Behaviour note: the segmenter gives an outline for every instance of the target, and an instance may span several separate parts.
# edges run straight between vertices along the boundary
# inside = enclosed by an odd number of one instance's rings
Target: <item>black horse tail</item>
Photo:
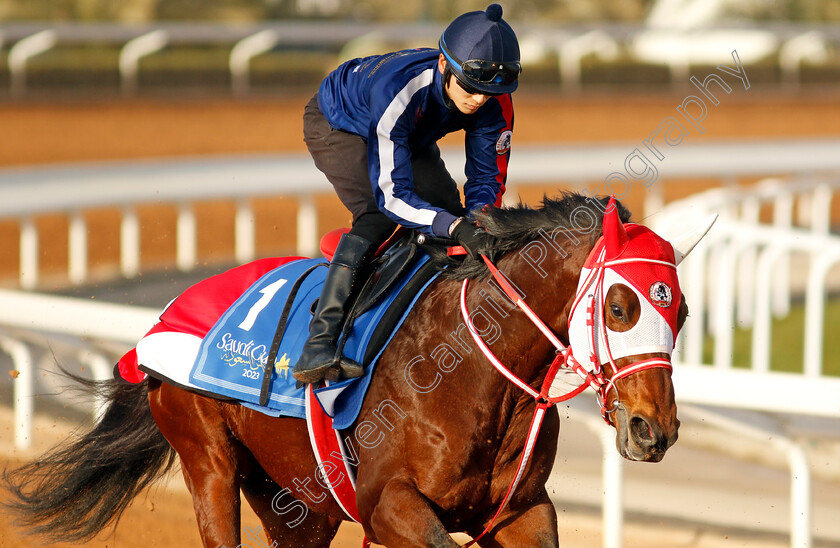
[[[4,470],[1,478],[12,496],[3,504],[17,516],[17,524],[29,533],[53,542],[81,542],[89,540],[111,523],[115,525],[131,501],[146,487],[164,476],[176,462],[176,453],[157,428],[150,410],[147,397],[148,380],[138,384],[127,384],[115,381],[92,381],[72,376],[74,380],[81,382],[85,390],[103,396],[107,404],[105,412],[88,433],[78,431],[36,460],[12,471]]]

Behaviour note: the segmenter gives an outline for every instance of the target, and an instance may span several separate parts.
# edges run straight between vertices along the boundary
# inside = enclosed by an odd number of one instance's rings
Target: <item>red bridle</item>
[[[607,410],[607,401],[610,390],[615,388],[615,382],[636,373],[653,368],[664,368],[671,372],[672,366],[669,359],[654,358],[637,361],[620,368],[609,353],[609,362],[614,372],[612,376],[606,376],[595,353],[596,327],[594,317],[596,307],[604,308],[603,271],[611,263],[600,261],[576,295],[573,307],[586,299],[587,303],[587,325],[590,329],[589,370],[576,359],[571,348],[564,345],[554,333],[524,301],[495,265],[487,257],[482,256],[496,281],[505,293],[551,343],[557,351],[539,391],[522,380],[498,359],[483,340],[473,324],[466,306],[466,292],[468,280],[463,281],[460,301],[463,318],[475,342],[494,367],[506,378],[538,401],[544,401],[551,405],[568,400],[582,393],[587,387],[591,387],[598,395],[602,416],[606,422],[610,425],[609,415],[615,408]],[[571,369],[583,379],[583,383],[574,390],[559,396],[549,396],[549,390],[554,379],[561,367]],[[605,322],[600,322],[601,335],[606,339]],[[594,285],[595,291],[587,295],[587,290]],[[646,259],[634,259],[634,261],[646,262]]]
[[[604,297],[603,287],[604,269],[611,263],[603,261],[603,249],[596,266],[590,273],[587,282],[580,285],[575,297],[574,307],[585,299],[587,304],[587,323],[589,334],[589,361],[592,366],[590,371],[574,357],[571,346],[565,346],[554,333],[525,302],[494,264],[484,254],[482,257],[496,281],[505,293],[551,343],[556,348],[556,354],[538,391],[520,378],[499,360],[483,340],[472,322],[466,304],[467,278],[463,281],[460,299],[462,316],[475,342],[497,371],[514,384],[534,398],[537,403],[517,471],[501,505],[494,516],[481,534],[464,546],[470,546],[489,531],[509,501],[523,474],[532,453],[546,410],[555,404],[575,397],[591,386],[598,395],[602,417],[608,424],[612,425],[609,415],[618,408],[618,393],[615,385],[616,381],[642,371],[654,368],[664,368],[671,372],[672,366],[669,359],[656,358],[637,361],[619,369],[613,358],[606,343],[609,359],[614,374],[610,377],[604,374],[595,351],[596,330],[595,321],[595,307],[604,308]],[[561,366],[569,368],[583,378],[583,383],[568,393],[557,396],[549,396],[549,390]],[[616,405],[611,409],[607,409],[607,400],[610,389],[616,389]],[[601,334],[606,342],[605,322],[600,322]],[[589,294],[585,294],[594,284],[595,290]],[[632,259],[636,261],[649,261],[646,259]]]

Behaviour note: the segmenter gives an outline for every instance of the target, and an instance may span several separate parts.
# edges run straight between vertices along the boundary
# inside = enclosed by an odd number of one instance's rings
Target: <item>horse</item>
[[[557,410],[548,403],[545,377],[550,370],[574,365],[584,382],[573,393],[591,387],[599,391],[603,417],[616,431],[616,448],[627,460],[659,462],[678,438],[679,423],[670,372],[670,349],[657,348],[618,358],[598,346],[598,333],[589,331],[589,347],[572,354],[575,336],[572,320],[576,315],[603,324],[600,334],[629,335],[645,313],[640,300],[648,299],[625,282],[606,286],[598,301],[577,291],[582,272],[596,272],[591,251],[609,236],[626,245],[630,213],[621,203],[567,192],[557,199],[545,198],[540,207],[491,208],[476,214],[478,221],[497,241],[487,256],[501,257],[494,263],[481,257],[452,258],[444,271],[421,296],[380,357],[356,424],[342,433],[355,470],[356,505],[367,540],[392,547],[455,547],[451,531],[481,538],[481,546],[558,546],[557,517],[545,486],[555,459],[560,422]],[[317,468],[305,422],[299,418],[271,417],[241,405],[185,390],[152,377],[138,384],[88,382],[109,404],[92,431],[58,446],[42,458],[3,475],[21,526],[52,541],[85,541],[115,522],[138,493],[170,470],[178,459],[191,497],[204,547],[239,546],[241,494],[261,520],[271,546],[328,547],[346,514],[325,489],[323,477],[341,473]],[[663,240],[668,260],[651,261],[674,277],[665,287],[651,285],[651,299],[667,299],[677,335],[689,311],[676,283],[676,264],[684,253]],[[505,365],[519,384],[497,373],[488,362],[491,358]],[[536,408],[545,410],[538,435],[532,431]],[[517,297],[531,312],[516,306]],[[540,318],[539,330],[530,315]]]

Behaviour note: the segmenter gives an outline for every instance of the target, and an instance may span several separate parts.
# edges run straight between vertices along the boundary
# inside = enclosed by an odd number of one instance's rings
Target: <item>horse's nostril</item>
[[[633,438],[641,445],[650,445],[654,440],[654,436],[650,427],[646,421],[639,417],[634,417],[630,419],[629,427]]]

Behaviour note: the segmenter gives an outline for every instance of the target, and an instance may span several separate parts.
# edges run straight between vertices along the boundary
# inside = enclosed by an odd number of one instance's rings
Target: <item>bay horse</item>
[[[556,513],[545,486],[555,459],[559,426],[557,409],[549,406],[520,481],[496,521],[492,521],[512,484],[539,400],[493,370],[477,343],[477,332],[496,358],[527,386],[538,392],[559,351],[522,310],[502,296],[483,261],[470,256],[449,267],[422,295],[381,356],[356,423],[344,433],[349,458],[356,466],[357,506],[366,538],[391,547],[455,547],[449,532],[464,532],[475,538],[492,523],[480,546],[559,546]],[[251,504],[273,546],[328,547],[346,515],[321,484],[330,471],[316,468],[305,421],[295,418],[273,418],[234,402],[216,399],[149,378],[138,384],[88,383],[109,401],[105,413],[89,433],[64,442],[40,459],[3,475],[21,526],[52,541],[85,541],[116,521],[134,497],[179,461],[190,492],[204,547],[235,547],[240,544],[240,493]],[[496,238],[497,268],[562,344],[569,345],[581,274],[597,242],[607,239],[606,221],[611,211],[625,240],[630,213],[620,204],[569,193],[557,199],[545,199],[540,209],[521,206],[478,212],[478,222]],[[629,460],[658,462],[677,439],[679,424],[670,373],[670,349],[613,358],[591,346],[580,351],[577,365],[600,354],[582,385],[600,389],[603,417],[616,429],[616,449]],[[631,334],[643,315],[644,294],[615,282],[587,312],[604,318],[603,334]],[[678,332],[688,311],[675,280],[650,298],[667,299]],[[683,256],[663,240],[669,260],[661,261],[675,279],[675,264]],[[467,327],[458,305],[462,290],[472,326]],[[656,366],[631,369],[649,361]]]

